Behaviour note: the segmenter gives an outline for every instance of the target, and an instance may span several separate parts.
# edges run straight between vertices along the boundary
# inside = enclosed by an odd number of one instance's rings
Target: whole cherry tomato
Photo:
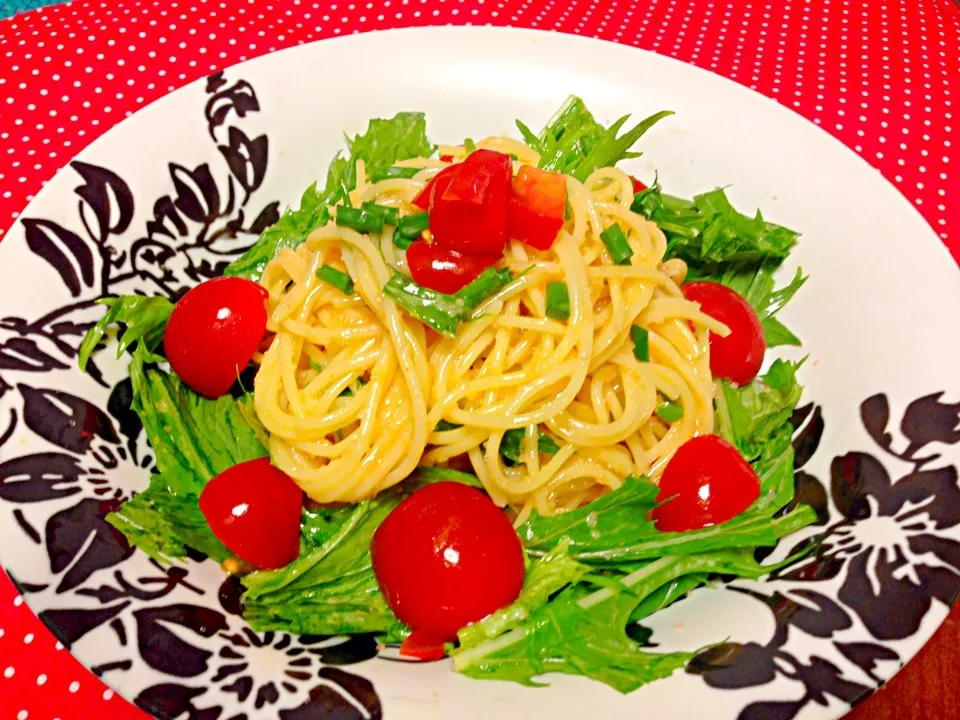
[[[760,496],[760,481],[754,470],[734,447],[718,436],[705,435],[692,438],[681,446],[668,463],[660,479],[657,501],[664,504],[656,506],[652,514],[657,530],[678,532],[704,528],[728,521],[749,507]]]
[[[432,661],[439,660],[446,656],[446,639],[431,631],[425,630],[415,630],[402,642],[399,651],[400,656],[418,659],[424,661]]]
[[[298,557],[300,546],[300,524],[302,505],[302,491],[287,475],[272,465],[267,457],[236,465],[221,473],[207,483],[199,499],[199,507],[215,536],[238,557],[259,568],[266,569],[283,568]]]
[[[267,291],[256,282],[236,277],[222,277],[205,281],[188,291],[177,303],[169,319],[164,336],[164,350],[174,371],[191,389],[209,398],[219,397],[227,392],[258,349],[266,328],[267,316],[265,305]]]
[[[488,267],[496,261],[496,257],[467,255],[453,250],[439,247],[434,243],[428,243],[421,239],[411,244],[406,253],[407,264],[412,278],[417,284],[448,294],[455,293],[474,280]]]
[[[709,335],[710,349],[710,368],[714,376],[728,379],[740,386],[746,385],[756,377],[762,365],[766,348],[763,329],[757,314],[741,295],[721,284],[707,281],[696,281],[682,285],[682,291],[686,298],[699,304],[703,312],[728,326],[731,332],[727,337],[721,337],[710,331]]]
[[[566,179],[564,175],[524,165],[513,179],[507,218],[507,228],[508,236],[521,241],[539,250],[547,250],[552,246],[564,224],[566,207]]]
[[[518,537],[506,516],[488,497],[475,488],[452,482],[441,482],[423,487],[401,503],[376,530],[371,547],[373,568],[380,587],[389,605],[399,619],[415,631],[429,631],[434,639],[454,640],[458,630],[512,603],[521,591],[525,574],[523,550]]]

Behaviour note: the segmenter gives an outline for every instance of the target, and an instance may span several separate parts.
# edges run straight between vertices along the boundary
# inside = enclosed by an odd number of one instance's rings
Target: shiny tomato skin
[[[512,173],[512,161],[509,155],[489,150],[476,150],[455,166],[446,189],[441,192],[439,185],[432,195],[429,212],[429,226],[434,242],[441,246],[471,255],[502,255],[506,242],[507,205]]]
[[[521,591],[525,572],[522,545],[506,515],[481,491],[459,483],[441,482],[423,487],[401,503],[376,530],[371,547],[373,568],[380,587],[391,609],[402,622],[415,631],[427,631],[440,640],[454,640],[458,630],[512,603]]]
[[[399,651],[400,656],[428,662],[443,659],[446,655],[446,640],[434,632],[426,630],[415,630],[402,642]]]
[[[717,377],[728,379],[740,386],[746,385],[756,377],[762,365],[766,348],[763,329],[757,314],[745,299],[734,291],[718,283],[707,281],[694,281],[683,285],[682,290],[686,299],[699,303],[703,312],[728,326],[731,332],[727,337],[721,337],[710,331],[709,335],[711,372]]]
[[[207,483],[199,499],[199,507],[215,536],[238,557],[261,569],[278,569],[287,565],[298,557],[300,546],[300,523],[303,500],[302,492],[292,479],[271,464],[269,458],[261,458],[236,465],[221,473]]]
[[[562,174],[544,171],[524,164],[513,179],[507,217],[507,235],[539,250],[547,250],[552,246],[565,222],[566,202],[566,179]]]
[[[452,165],[442,170],[434,176],[414,199],[412,203],[423,210],[429,210],[435,193],[438,191],[442,194],[448,186],[453,173],[456,172],[457,166]]]
[[[633,191],[634,195],[635,195],[649,188],[646,185],[635,177],[634,176],[630,176],[633,186]]]
[[[166,326],[163,342],[166,356],[175,372],[187,386],[205,397],[216,398],[227,392],[258,349],[266,329],[267,317],[265,304],[267,290],[253,281],[235,277],[222,277],[205,281],[188,291],[177,303]]]
[[[660,479],[657,501],[664,504],[656,506],[652,514],[657,529],[666,532],[680,532],[704,528],[726,522],[745,510],[760,497],[760,482],[758,476],[737,449],[715,434],[693,437],[682,445],[668,463]]]
[[[474,280],[488,267],[496,261],[496,257],[467,255],[418,239],[406,250],[406,260],[412,278],[417,284],[448,294],[455,293]]]

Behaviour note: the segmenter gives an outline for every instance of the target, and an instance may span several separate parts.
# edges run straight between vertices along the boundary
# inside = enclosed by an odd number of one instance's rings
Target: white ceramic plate
[[[955,320],[960,301],[958,269],[922,218],[867,164],[801,117],[730,81],[655,54],[572,36],[487,28],[397,30],[321,42],[243,63],[206,82],[195,83],[138,112],[84,151],[30,205],[0,250],[0,557],[33,608],[83,662],[122,694],[160,717],[248,718],[581,718],[586,716],[760,720],[838,717],[894,673],[932,634],[960,589],[960,499],[956,467],[960,454],[960,341]],[[160,568],[129,548],[103,521],[104,513],[147,483],[148,453],[123,405],[122,367],[101,362],[102,379],[83,375],[75,367],[75,352],[85,325],[101,314],[92,301],[119,292],[176,293],[254,241],[256,219],[272,202],[294,203],[342,145],[342,132],[361,132],[369,118],[408,109],[425,110],[434,142],[512,131],[518,116],[536,127],[571,93],[581,95],[602,121],[669,108],[677,113],[643,138],[644,155],[631,168],[648,179],[655,169],[668,191],[681,196],[727,184],[732,201],[804,234],[785,274],[800,265],[812,278],[784,314],[811,357],[801,371],[806,391],[798,415],[798,495],[821,511],[822,523],[804,532],[824,541],[818,555],[774,581],[702,589],[652,619],[652,642],[665,651],[727,642],[684,671],[626,697],[584,678],[548,677],[548,689],[460,678],[444,664],[417,666],[376,657],[372,641],[254,635],[236,614],[236,590],[210,561]],[[228,225],[240,231],[235,240],[216,232]]]

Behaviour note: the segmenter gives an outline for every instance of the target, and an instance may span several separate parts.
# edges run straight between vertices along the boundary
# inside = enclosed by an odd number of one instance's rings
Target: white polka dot
[[[8,679],[14,676],[15,672],[15,668],[11,666],[8,666],[4,671],[3,676]]]
[[[37,678],[36,682],[38,686],[41,686],[45,684],[47,680],[47,675],[43,674],[40,674]]]
[[[70,693],[76,693],[79,689],[80,687],[80,683],[78,681],[74,681],[69,685],[68,689]]]

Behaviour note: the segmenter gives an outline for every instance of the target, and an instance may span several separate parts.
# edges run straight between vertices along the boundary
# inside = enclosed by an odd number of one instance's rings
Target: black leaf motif
[[[7,370],[33,372],[46,372],[56,369],[65,369],[68,365],[45,353],[33,339],[15,337],[8,340],[0,346],[0,370]]]
[[[958,470],[955,465],[927,470],[918,470],[899,479],[892,488],[890,501],[882,505],[890,513],[897,513],[903,523],[908,524],[910,518],[924,514],[933,520],[937,529],[947,528],[960,524],[960,486],[958,486]]]
[[[113,606],[95,609],[56,609],[46,610],[39,613],[39,617],[65,647],[69,648],[77,641],[89,632],[111,620],[130,605],[130,601],[125,601]]]
[[[173,239],[178,236],[183,237],[188,234],[188,227],[177,211],[173,201],[169,196],[163,196],[155,202],[153,209],[154,218],[146,223],[148,237],[152,239],[156,235],[163,235]],[[168,227],[168,220],[172,227]]]
[[[102,678],[104,674],[115,670],[126,671],[130,670],[134,664],[129,660],[124,660],[122,661],[115,661],[93,666],[89,669],[99,678]]]
[[[50,442],[72,452],[83,453],[89,450],[94,436],[111,443],[119,443],[119,438],[109,417],[92,403],[65,392],[33,388],[21,383],[18,387],[24,399],[24,421],[31,430]]]
[[[779,645],[763,646],[756,643],[725,643],[699,653],[687,667],[687,672],[693,674],[701,674],[709,686],[722,689],[738,689],[771,683],[776,677],[776,666],[774,660]],[[777,628],[785,641],[786,629]]]
[[[382,706],[371,682],[364,678],[347,672],[337,668],[325,667],[320,669],[319,676],[339,686],[348,692],[368,713],[370,720],[380,720],[383,715]]]
[[[72,296],[76,297],[80,295],[82,288],[81,282],[91,288],[94,282],[94,256],[88,244],[76,234],[49,220],[33,219],[23,219],[28,247],[37,255],[50,264],[59,274]]]
[[[887,431],[890,415],[889,403],[885,394],[876,394],[861,403],[860,412],[862,422],[866,430],[873,440],[882,448],[889,449],[892,444],[892,436]]]
[[[18,525],[27,537],[36,544],[41,544],[42,539],[39,533],[27,519],[22,510],[18,508],[13,511],[14,518]]]
[[[891,484],[889,476],[883,465],[874,456],[864,453],[852,452],[842,456],[835,457],[831,464],[831,493],[838,510],[846,517],[852,520],[860,520],[871,516],[868,496],[880,502],[886,498]]]
[[[314,651],[323,663],[330,665],[346,665],[359,663],[377,656],[378,643],[374,635],[355,635],[340,643]]]
[[[194,677],[206,671],[212,653],[196,647],[181,639],[165,626],[172,624],[186,628],[203,637],[210,637],[218,632],[225,630],[227,626],[225,618],[222,614],[209,608],[185,604],[176,604],[165,607],[140,609],[134,613],[137,624],[138,645],[144,661],[153,668],[177,677]]]
[[[764,701],[751,703],[744,708],[738,716],[738,720],[790,720],[796,716],[807,702],[807,698],[796,701]]]
[[[279,720],[364,720],[364,715],[338,692],[327,685],[318,685],[310,691],[308,700],[296,708],[279,711]]]
[[[93,242],[102,245],[109,234],[122,234],[129,226],[134,213],[134,197],[127,183],[117,174],[105,168],[74,160],[70,165],[83,179],[85,184],[76,188],[75,193],[81,198],[80,215],[88,234]],[[97,225],[93,226],[88,217],[87,207],[91,210]]]
[[[224,86],[227,82],[222,71],[210,75],[206,78],[207,80],[205,88],[205,92],[208,94],[212,94]]]
[[[232,615],[241,615],[243,611],[242,596],[245,590],[239,576],[231,575],[226,578],[221,585],[218,592],[218,597],[222,608],[228,613]]]
[[[804,601],[803,603],[777,592],[769,599],[768,603],[778,619],[791,625],[795,625],[814,637],[826,638],[841,630],[850,628],[852,624],[850,617],[842,607],[826,596],[819,593],[801,588],[790,589],[791,595]]]
[[[29,503],[61,499],[78,493],[81,489],[75,485],[85,473],[75,457],[62,453],[40,453],[12,459],[0,464],[0,498],[15,503]]]
[[[821,408],[817,406],[811,415],[808,422],[800,427],[800,432],[793,438],[793,445],[795,453],[794,460],[794,469],[803,468],[813,456],[818,448],[825,429]]]
[[[900,661],[898,653],[887,647],[872,643],[863,642],[845,643],[836,642],[835,645],[842,655],[859,667],[875,682],[879,685],[884,681],[875,674],[878,661]]]
[[[220,198],[216,183],[206,163],[199,165],[192,171],[172,162],[169,167],[171,176],[177,195],[174,205],[183,215],[197,223],[209,223],[217,217],[220,211]]]
[[[258,690],[255,700],[255,708],[260,709],[268,704],[275,704],[279,699],[279,693],[273,682],[269,682]]]
[[[238,181],[245,192],[245,198],[249,198],[250,194],[261,186],[266,172],[268,157],[268,139],[266,135],[262,135],[250,140],[243,131],[235,127],[230,127],[228,131],[228,145],[218,145],[219,150],[224,157],[232,174]]]
[[[939,402],[944,392],[939,392],[916,399],[908,405],[901,423],[901,432],[910,442],[910,449],[914,451],[931,442],[938,442],[953,444],[960,442],[960,403],[951,404]],[[912,455],[909,449],[906,454]]]
[[[107,410],[118,422],[120,431],[127,439],[127,446],[133,461],[137,462],[137,440],[142,430],[142,423],[138,415],[132,408],[133,393],[131,380],[128,376],[115,385],[110,394],[107,404]]]
[[[249,676],[242,676],[232,683],[223,687],[223,692],[235,693],[240,702],[245,701],[252,691],[254,684],[253,679]]]
[[[211,137],[215,139],[215,131],[223,124],[230,113],[235,112],[237,116],[243,118],[249,112],[259,111],[260,107],[253,87],[246,80],[241,80],[228,87],[224,88],[222,83],[216,82],[218,90],[208,101],[205,108],[205,114],[208,124],[208,130]],[[208,83],[208,92],[212,84]]]
[[[10,409],[10,421],[8,425],[0,434],[0,446],[3,446],[13,435],[16,429],[18,422],[18,417],[15,409]],[[0,384],[0,398],[2,398],[5,388]]]
[[[264,208],[250,226],[249,231],[250,233],[258,235],[277,222],[280,217],[278,201],[274,201],[265,206]]]
[[[106,522],[105,517],[115,506],[111,503],[105,503],[92,498],[84,498],[76,505],[56,513],[48,520],[45,532],[45,542],[52,572],[58,574],[67,570],[57,589],[58,594],[75,588],[85,581],[96,571],[116,565],[129,557],[134,552],[122,534]]]
[[[194,704],[194,699],[205,694],[208,689],[203,687],[189,687],[174,683],[163,683],[146,688],[134,699],[134,703],[139,707],[155,717],[181,720],[185,715],[187,720],[217,720],[222,713],[222,707],[216,706],[199,710]]]

